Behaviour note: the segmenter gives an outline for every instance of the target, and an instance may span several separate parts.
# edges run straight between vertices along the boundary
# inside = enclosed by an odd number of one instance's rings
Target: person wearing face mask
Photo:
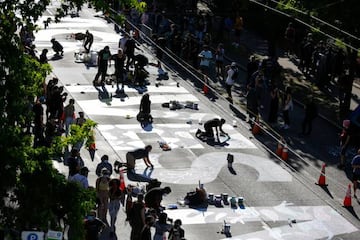
[[[155,187],[146,192],[145,197],[144,195],[145,204],[148,208],[152,208],[156,210],[158,213],[159,214],[163,209],[162,205],[161,207],[161,202],[163,199],[163,197],[170,193],[171,193],[171,188],[167,186],[163,188],[159,187]]]

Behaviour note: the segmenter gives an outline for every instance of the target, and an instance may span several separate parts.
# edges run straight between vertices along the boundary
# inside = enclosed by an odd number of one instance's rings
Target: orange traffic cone
[[[252,133],[255,135],[260,133],[261,127],[260,129],[260,124],[259,117],[257,116],[252,129]]]
[[[282,156],[283,148],[282,140],[279,140],[276,151],[276,155],[280,157]]]
[[[124,191],[126,187],[125,182],[123,171],[124,170],[120,170],[120,184],[119,189],[122,191]]]
[[[326,181],[325,170],[326,164],[323,164],[322,166],[321,173],[319,177],[317,185],[322,186],[327,186]]]
[[[351,184],[349,184],[348,187],[345,198],[344,197],[343,206],[346,207],[350,207],[352,206],[351,197]]]
[[[283,146],[281,157],[283,161],[287,161],[288,159],[288,149],[286,144],[284,144],[284,148]]]

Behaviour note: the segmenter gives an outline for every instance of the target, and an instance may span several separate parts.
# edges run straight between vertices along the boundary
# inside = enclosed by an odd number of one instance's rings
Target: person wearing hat
[[[69,180],[71,181],[78,182],[82,187],[86,189],[89,188],[88,177],[87,179],[89,170],[88,168],[84,166],[84,167],[81,168],[79,173],[77,173]]]
[[[238,77],[238,73],[239,71],[235,62],[232,62],[230,66],[227,66],[227,76],[225,81],[226,91],[228,95],[228,99],[231,103],[233,102],[232,97],[231,89]]]
[[[101,173],[100,177],[97,178],[96,183],[96,190],[98,201],[98,217],[107,224],[107,218],[106,220],[108,210],[109,198],[109,191],[110,173],[106,167],[105,167],[101,169]]]
[[[113,169],[112,165],[113,164],[109,163],[109,159],[108,155],[103,155],[101,158],[101,162],[97,165],[96,170],[96,174],[99,178],[102,174],[102,171],[104,168],[108,170],[109,176],[111,176]]]

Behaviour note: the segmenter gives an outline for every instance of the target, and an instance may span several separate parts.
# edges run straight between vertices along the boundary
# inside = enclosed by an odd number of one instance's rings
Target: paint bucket
[[[244,198],[243,197],[239,197],[238,200],[238,204],[239,206],[243,205],[243,202]]]
[[[236,207],[236,201],[237,201],[235,196],[233,196],[232,198],[231,196],[230,203],[232,208]]]
[[[231,225],[227,223],[224,224],[224,229],[223,230],[225,235],[230,234]]]
[[[209,193],[208,196],[208,198],[209,202],[213,202],[214,200],[214,194],[213,193]]]
[[[222,205],[222,199],[221,195],[215,195],[215,203],[214,203],[216,207],[221,207]]]
[[[98,57],[98,53],[95,51],[91,51],[90,56],[91,56],[90,60],[91,58],[91,63],[93,66],[97,66],[98,62],[97,64]]]
[[[235,120],[233,120],[233,127],[237,127],[237,121]]]
[[[223,202],[227,202],[228,200],[228,194],[226,193],[222,193],[221,195]]]

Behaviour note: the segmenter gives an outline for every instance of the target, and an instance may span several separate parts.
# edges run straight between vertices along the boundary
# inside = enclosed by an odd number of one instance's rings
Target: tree
[[[51,69],[50,65],[41,63],[27,52],[31,46],[27,40],[31,41],[32,33],[40,27],[35,24],[52,1],[48,0],[29,0],[25,1],[3,0],[0,4],[0,135],[0,226],[19,231],[30,229],[38,229],[46,232],[50,226],[53,230],[60,227],[57,223],[58,217],[67,216],[68,222],[71,226],[79,230],[72,239],[83,239],[82,223],[85,212],[92,208],[95,202],[95,197],[92,191],[81,189],[76,183],[70,183],[54,168],[51,160],[54,154],[65,145],[70,144],[86,137],[84,133],[95,126],[95,122],[88,122],[83,129],[75,129],[71,138],[59,138],[48,148],[44,147],[32,148],[33,137],[24,133],[24,128],[28,120],[32,118],[32,112],[29,108],[29,99],[33,99],[37,96],[43,96],[45,80]],[[68,11],[75,8],[79,9],[87,1],[81,0],[63,1],[56,15],[56,21],[61,21]],[[134,0],[125,0],[120,2],[140,9],[144,9],[144,4]],[[97,8],[106,10],[110,7],[105,0],[95,1],[91,3]]]

